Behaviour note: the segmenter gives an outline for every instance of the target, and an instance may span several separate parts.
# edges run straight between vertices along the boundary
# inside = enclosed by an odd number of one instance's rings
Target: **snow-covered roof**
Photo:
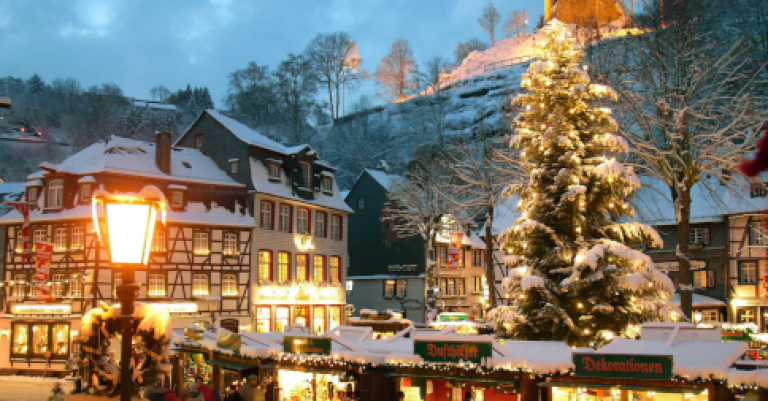
[[[93,144],[67,158],[59,164],[41,163],[40,167],[48,171],[68,173],[78,175],[86,175],[103,172],[207,184],[244,187],[236,182],[223,171],[217,167],[213,160],[196,149],[184,148],[173,148],[171,152],[171,174],[166,174],[157,167],[155,159],[155,144],[122,137],[113,137],[107,141],[101,141]],[[27,178],[41,178],[36,173]]]
[[[470,233],[462,236],[462,246],[469,246],[474,249],[485,249],[486,245],[484,241],[473,231],[468,232]],[[443,237],[439,232],[435,238],[435,242],[447,244],[450,243],[450,238]]]
[[[331,209],[352,213],[352,209],[344,202],[344,198],[341,195],[335,180],[332,183],[332,190],[330,194],[320,191],[314,191],[314,200],[306,200],[296,195],[293,190],[290,178],[286,175],[282,173],[279,180],[270,180],[268,173],[267,166],[257,159],[251,158],[250,161],[252,179],[254,187],[257,192],[266,194],[281,198],[328,208]]]
[[[78,183],[96,183],[96,179],[92,176],[82,176],[78,181]]]
[[[392,183],[401,179],[400,176],[388,174],[380,170],[368,169],[363,170],[366,172],[380,184],[383,188],[388,189]]]
[[[204,111],[214,118],[232,133],[241,140],[246,143],[267,149],[281,154],[288,155],[295,154],[308,147],[308,145],[302,145],[291,147],[287,147],[263,135],[241,123],[231,118],[226,116],[215,110],[211,109]]]
[[[501,345],[507,352],[505,356],[497,357],[492,358],[490,366],[500,369],[509,370],[518,369],[531,370],[540,373],[554,373],[558,371],[566,371],[573,369],[572,354],[575,352],[590,352],[592,349],[574,349],[563,342],[545,341],[508,341]]]
[[[693,307],[719,307],[726,306],[726,303],[720,300],[700,294],[692,293],[693,299]],[[680,300],[680,293],[675,293],[672,303],[679,306],[681,301]]]
[[[247,214],[233,213],[213,203],[209,211],[203,203],[188,202],[184,211],[167,210],[167,223],[176,224],[195,224],[219,226],[251,228],[255,226],[253,217]],[[62,212],[44,214],[40,208],[30,211],[30,222],[46,222],[68,220],[86,219],[90,220],[92,216],[91,206],[79,205],[73,208],[60,211]],[[23,221],[21,214],[15,209],[0,218],[0,224],[17,224]],[[156,218],[161,221],[161,215]]]

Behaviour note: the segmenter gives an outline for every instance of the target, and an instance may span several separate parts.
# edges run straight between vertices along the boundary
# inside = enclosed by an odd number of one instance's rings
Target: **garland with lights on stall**
[[[119,365],[109,350],[110,342],[121,331],[122,321],[120,307],[110,306],[102,302],[101,307],[90,310],[81,320],[81,332],[77,340],[79,349],[73,363],[77,368],[77,375],[84,384],[84,392],[102,395],[117,395],[120,390],[120,372]],[[137,303],[133,315],[134,349],[132,375],[134,388],[140,388],[156,382],[171,372],[170,355],[171,321],[167,310],[157,305]]]

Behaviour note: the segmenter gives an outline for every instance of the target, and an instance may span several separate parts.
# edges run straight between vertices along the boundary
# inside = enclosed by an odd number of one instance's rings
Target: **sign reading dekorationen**
[[[649,379],[660,379],[664,380],[672,378],[673,360],[672,355],[642,355],[620,354],[600,354],[590,353],[584,354],[574,353],[573,358],[576,376],[593,377],[616,378]]]
[[[426,362],[457,362],[462,361],[481,364],[483,359],[492,357],[492,345],[490,341],[486,342],[469,342],[447,341],[414,340],[414,354],[421,356]]]

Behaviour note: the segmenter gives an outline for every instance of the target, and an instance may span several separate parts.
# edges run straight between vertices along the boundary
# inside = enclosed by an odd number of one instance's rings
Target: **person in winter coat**
[[[196,382],[188,382],[185,387],[185,391],[180,394],[178,400],[181,401],[205,401],[204,397],[201,392],[196,389]]]
[[[144,396],[148,401],[166,401],[167,394],[169,391],[165,389],[161,388],[160,384],[156,384],[147,388],[145,391]]]
[[[240,390],[240,394],[242,397],[243,401],[265,401],[266,395],[266,388],[260,385],[257,374],[252,374],[248,376],[248,381]]]
[[[213,391],[210,387],[206,385],[203,378],[201,377],[197,377],[196,388],[199,391],[203,394],[204,398],[205,401],[214,401]]]
[[[46,401],[65,401],[64,394],[63,390],[61,388],[59,383],[55,383],[50,395],[46,398]]]
[[[226,396],[223,401],[244,401],[242,396],[239,394],[235,385],[231,385],[227,388],[226,392]]]

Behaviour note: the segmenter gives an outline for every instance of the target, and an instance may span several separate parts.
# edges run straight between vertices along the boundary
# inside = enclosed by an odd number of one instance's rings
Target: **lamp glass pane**
[[[147,240],[151,241],[152,229],[155,224],[149,225],[150,218],[154,217],[153,208],[145,204],[106,203],[106,210],[110,255],[112,263],[144,263],[144,254],[147,247]]]

